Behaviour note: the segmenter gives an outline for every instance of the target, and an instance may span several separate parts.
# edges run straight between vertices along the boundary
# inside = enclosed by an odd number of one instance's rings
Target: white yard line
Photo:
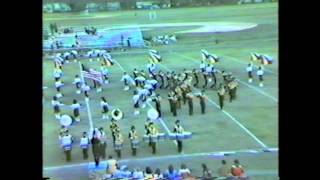
[[[210,152],[198,153],[194,153],[179,155],[169,155],[153,157],[149,157],[132,159],[133,158],[128,159],[124,159],[117,161],[120,163],[126,163],[131,161],[131,162],[136,160],[139,161],[148,161],[166,159],[173,159],[185,157],[186,158],[198,157],[209,156],[218,156],[239,155],[248,153],[251,154],[256,155],[260,155],[265,153],[269,153],[273,152],[274,153],[278,153],[278,148],[270,148],[270,152],[266,152],[262,149],[249,149],[235,150],[225,151],[221,152],[221,151]],[[93,164],[94,163],[87,162],[85,163],[73,164],[67,165],[44,167],[43,170],[52,170],[68,168],[83,166],[89,166],[89,164]],[[102,161],[101,164],[107,161]]]
[[[240,80],[241,79],[237,79],[239,82],[254,90],[259,93],[267,97],[276,102],[278,102],[278,99],[275,97],[251,85],[245,82]],[[176,56],[178,56],[191,60],[193,62],[198,64],[200,62],[190,57],[174,52],[171,53],[178,55]]]
[[[233,121],[242,129],[249,135],[264,148],[268,148],[267,145],[266,145],[260,140],[252,133],[243,125],[231,115],[231,114],[224,110],[221,111],[226,115]],[[208,101],[214,105],[218,108],[219,108],[218,104],[217,104],[212,100],[208,98],[210,97],[207,97]],[[171,70],[162,64],[158,64],[162,67],[168,71],[172,71]],[[193,89],[197,90],[198,91],[200,90],[198,89],[193,87]]]
[[[87,109],[88,116],[90,129],[90,132],[93,131],[94,127],[93,129],[93,124],[91,110],[89,103],[89,98],[85,98],[86,105]],[[85,82],[82,72],[82,69],[81,62],[78,62],[79,66],[80,74],[82,81],[83,82]]]
[[[169,129],[166,124],[165,124],[161,118],[159,118],[159,120],[162,125],[167,132],[167,133],[171,133]],[[123,72],[127,72],[125,70],[117,60],[114,60],[114,61]],[[148,102],[147,103],[151,108],[155,108]],[[177,142],[175,141],[172,142],[177,146]]]

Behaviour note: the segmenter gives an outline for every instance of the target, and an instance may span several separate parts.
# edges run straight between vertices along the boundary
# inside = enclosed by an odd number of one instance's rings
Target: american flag
[[[84,69],[80,72],[82,73],[84,78],[86,78],[94,80],[99,82],[102,83],[103,81],[102,73],[98,71],[92,69],[88,70]]]

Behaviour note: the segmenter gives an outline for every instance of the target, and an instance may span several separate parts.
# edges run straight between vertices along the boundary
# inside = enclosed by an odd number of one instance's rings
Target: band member
[[[59,79],[55,81],[55,86],[58,93],[57,92],[58,97],[63,97],[63,94],[61,92],[61,88],[64,84],[61,79]]]
[[[80,77],[78,76],[80,75],[75,75],[75,80],[74,78],[73,84],[75,84],[77,90],[76,93],[79,94],[81,93],[81,84],[82,82]]]
[[[151,100],[154,101],[156,105],[156,109],[159,115],[160,118],[161,116],[161,99],[162,99],[160,95],[158,94],[157,93],[156,97],[155,97]]]
[[[203,77],[205,82],[203,86],[203,88],[206,88],[208,83],[208,74],[205,70],[203,73]]]
[[[206,106],[205,101],[206,97],[204,93],[205,93],[205,90],[203,90],[196,96],[198,97],[200,101],[201,111],[202,114],[205,114],[205,110]]]
[[[153,78],[157,77],[155,75],[156,71],[156,67],[154,63],[149,64],[147,65],[148,71],[152,78]]]
[[[175,88],[175,95],[177,99],[177,104],[176,102],[177,107],[176,105],[177,109],[181,109],[182,94],[181,88],[178,86]]]
[[[167,85],[165,87],[166,90],[168,88],[171,87],[171,82],[170,84],[171,80],[171,76],[172,77],[170,72],[168,72],[166,73],[166,77]]]
[[[59,139],[61,139],[66,133],[67,131],[68,133],[68,128],[63,125],[62,125],[59,131]]]
[[[175,125],[173,132],[176,133],[181,134],[185,131],[184,130],[180,124],[180,120],[176,120]],[[182,151],[182,140],[177,140],[178,150],[179,153],[183,152]]]
[[[60,119],[61,115],[60,114],[60,106],[64,105],[60,102],[59,102],[57,97],[55,96],[53,96],[53,99],[51,103],[52,103],[54,111],[55,117],[56,119]]]
[[[106,100],[105,97],[101,97],[101,101],[100,103],[102,110],[102,119],[109,119],[109,117],[108,113],[110,108],[109,109],[109,105]]]
[[[210,69],[210,74],[213,79],[213,84],[209,87],[211,88],[215,88],[216,87],[217,79],[215,74],[216,72],[216,70],[213,65],[210,65],[211,71]]]
[[[169,94],[168,98],[171,105],[171,111],[173,114],[173,116],[177,116],[177,107],[178,99],[174,91],[173,91]]]
[[[248,82],[251,83],[252,81],[253,75],[252,77],[253,65],[252,63],[249,63],[246,69],[246,70],[248,74]]]
[[[200,69],[203,74],[205,72],[206,64],[204,60],[202,60],[200,65]]]
[[[263,66],[259,66],[257,73],[257,74],[259,78],[259,86],[262,87],[263,87],[263,79],[264,71],[262,67]]]
[[[223,70],[221,73],[225,84],[226,83],[227,83],[228,72],[227,74],[227,72]]]
[[[66,130],[65,134],[61,137],[59,137],[60,141],[61,141],[61,145],[63,149],[66,156],[66,161],[71,161],[71,154],[73,139],[72,135],[70,134],[68,130]]]
[[[101,72],[102,76],[103,75],[105,85],[106,84],[110,83],[109,82],[108,74],[109,74],[108,70],[105,64],[103,63],[101,63],[101,68],[100,66]]]
[[[88,83],[84,82],[81,87],[82,91],[87,99],[88,97],[89,99],[89,94],[88,93],[90,90],[90,86],[86,84]]]
[[[139,109],[140,107],[139,108],[140,94],[139,96],[137,89],[136,91],[135,89],[133,98],[134,110],[134,115],[139,115],[140,113]]]
[[[126,73],[128,72],[124,72],[123,77],[122,75],[121,81],[124,82],[124,90],[126,91],[130,89],[129,84],[129,83],[131,80],[131,78],[129,74]]]
[[[89,144],[90,142],[89,137],[88,137],[86,132],[83,132],[83,134],[80,140],[80,147],[82,150],[83,154],[83,158],[84,160],[88,159],[88,152]]]
[[[233,102],[231,101],[236,99],[236,91],[238,86],[238,82],[236,81],[234,77],[233,76],[232,81],[231,80],[228,84],[229,95],[230,97],[230,102]]]
[[[161,89],[165,87],[164,84],[165,86],[164,77],[165,79],[165,74],[161,71],[159,71],[158,73],[159,79],[160,77],[161,84],[159,88]]]
[[[113,143],[115,143],[115,134],[117,130],[118,128],[119,130],[119,126],[116,124],[116,120],[112,119],[111,118],[111,123],[109,127],[110,127],[111,133],[112,133]]]
[[[196,82],[192,85],[195,87],[197,87],[199,82],[199,80],[198,73],[196,69],[193,69],[192,73],[194,77],[195,81]]]
[[[78,103],[76,99],[73,99],[73,104],[71,106],[72,110],[73,108],[73,113],[75,121],[80,122],[80,107],[81,107],[79,103]]]
[[[152,152],[154,154],[156,154],[156,140],[152,139],[151,136],[157,136],[159,132],[158,131],[158,130],[155,126],[153,122],[151,122],[149,126],[149,134],[148,134],[150,137]]]
[[[54,68],[53,77],[54,75],[55,81],[57,81],[62,78],[63,73],[62,72],[61,68]]]
[[[135,82],[135,84],[138,85],[138,81],[136,80],[137,76],[138,78],[139,72],[135,67],[133,71],[133,75]]]
[[[100,152],[102,159],[105,159],[106,157],[107,139],[106,134],[101,126],[99,129],[99,135],[98,139],[100,140],[100,148],[99,148],[101,152]]]
[[[123,142],[123,138],[122,134],[121,134],[119,129],[117,129],[115,133],[115,150],[117,154],[118,159],[119,158],[121,158],[121,153]]]
[[[193,99],[194,97],[192,93],[190,92],[186,94],[187,101],[188,103],[189,111],[189,115],[192,116],[193,114]]]
[[[218,93],[219,99],[219,103],[221,111],[222,110],[224,105],[224,101],[225,89],[223,84],[220,84],[220,86],[217,93]]]
[[[138,136],[137,132],[135,128],[135,126],[131,126],[131,131],[130,129],[129,134],[128,136],[131,142],[132,155],[135,156],[136,156],[138,145]]]

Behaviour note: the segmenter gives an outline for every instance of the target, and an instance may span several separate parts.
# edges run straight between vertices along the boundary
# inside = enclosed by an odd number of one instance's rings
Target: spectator
[[[240,177],[244,177],[246,176],[242,165],[241,166],[238,159],[235,159],[234,161],[234,165],[232,165],[231,169],[231,173],[233,176]]]
[[[190,175],[191,174],[189,169],[187,168],[185,164],[181,164],[181,167],[178,172],[179,176],[184,177],[186,177]]]
[[[177,172],[174,168],[173,165],[170,164],[168,167],[168,169],[165,174],[165,178],[169,180],[174,180],[179,177]]]
[[[226,160],[223,160],[221,161],[222,165],[218,170],[218,173],[220,177],[226,177],[231,176],[230,168],[227,164]]]
[[[143,180],[144,178],[143,172],[138,168],[134,169],[134,170],[132,174],[132,178],[135,180]]]
[[[158,180],[163,179],[164,179],[163,175],[158,167],[155,171],[154,176],[154,178]]]
[[[208,169],[207,165],[203,163],[202,166],[202,172],[203,172],[202,176],[203,180],[207,180],[212,179],[212,174],[211,170]]]
[[[144,174],[145,180],[152,180],[153,178],[153,173],[152,169],[148,166],[147,166]]]
[[[116,171],[117,161],[114,159],[113,158],[110,154],[107,161],[107,168],[108,166],[107,173],[112,174]]]

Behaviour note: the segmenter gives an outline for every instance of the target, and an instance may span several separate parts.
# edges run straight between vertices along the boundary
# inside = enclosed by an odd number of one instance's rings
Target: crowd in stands
[[[106,171],[101,175],[93,173],[90,174],[90,179],[93,180],[123,180],[127,179],[134,180],[247,180],[249,179],[246,175],[243,167],[238,160],[234,160],[234,164],[231,166],[227,164],[226,160],[221,160],[221,167],[215,172],[209,169],[206,164],[202,164],[202,174],[196,174],[189,169],[185,164],[181,164],[180,168],[176,169],[171,163],[166,170],[162,171],[158,168],[154,170],[148,166],[143,170],[141,168],[137,167],[131,170],[130,170],[128,166],[126,165],[119,166],[117,160],[113,159],[110,155],[107,163]]]

